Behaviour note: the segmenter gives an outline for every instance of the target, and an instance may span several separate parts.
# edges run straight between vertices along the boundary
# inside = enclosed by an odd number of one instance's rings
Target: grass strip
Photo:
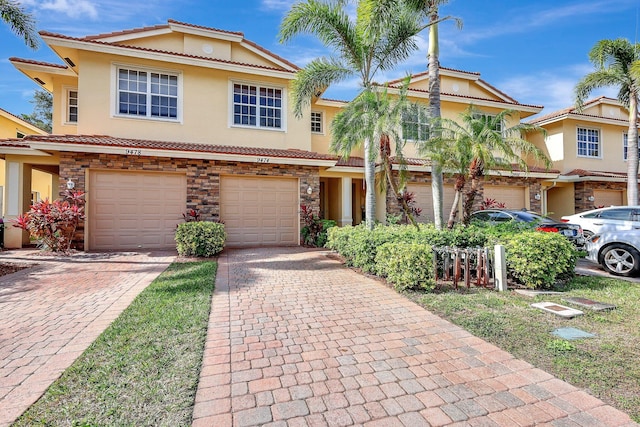
[[[640,422],[640,331],[640,285],[621,280],[595,277],[577,277],[565,287],[563,295],[547,295],[530,298],[511,292],[501,293],[478,289],[426,294],[412,293],[410,297],[429,310],[474,334],[524,360],[578,387],[586,389],[605,402],[629,414],[635,422]],[[531,307],[530,303],[546,301],[572,306],[561,299],[569,297],[581,297],[616,305],[616,310],[597,312],[579,307],[586,314],[572,319],[564,319]],[[573,327],[597,335],[592,338],[568,341],[551,334],[556,328]]]
[[[202,262],[174,263],[141,293],[132,303],[47,391],[43,396],[16,421],[15,426],[190,426],[204,347],[217,266],[215,262]]]

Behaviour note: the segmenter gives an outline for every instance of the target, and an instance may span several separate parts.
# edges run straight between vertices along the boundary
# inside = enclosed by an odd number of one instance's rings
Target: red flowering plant
[[[29,211],[20,216],[13,221],[13,226],[29,232],[31,237],[37,240],[42,249],[56,252],[69,253],[75,232],[78,226],[85,219],[84,204],[85,206],[84,192],[66,190],[62,199],[51,202],[47,199],[33,204]]]

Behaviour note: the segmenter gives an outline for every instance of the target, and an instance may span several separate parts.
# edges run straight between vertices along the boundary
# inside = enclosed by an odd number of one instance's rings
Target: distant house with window
[[[553,168],[561,172],[556,178],[543,181],[543,192],[545,196],[545,212],[551,212],[557,217],[591,209],[595,207],[626,204],[627,161],[628,111],[615,98],[599,97],[585,102],[583,110],[579,112],[572,106],[534,119],[529,122],[547,129],[547,136],[531,135],[530,140],[544,150],[553,162]]]
[[[32,190],[26,177],[34,170],[48,170],[60,193],[70,185],[87,193],[87,219],[80,236],[86,250],[164,249],[174,247],[174,228],[188,209],[197,209],[202,219],[224,221],[230,246],[298,245],[301,225],[300,204],[310,207],[322,217],[336,220],[339,225],[358,224],[364,219],[363,152],[356,149],[348,160],[330,153],[330,123],[347,102],[317,97],[298,120],[291,109],[291,84],[299,68],[293,63],[246,39],[244,34],[169,20],[167,24],[83,37],[41,32],[42,40],[61,58],[58,64],[11,57],[10,62],[34,82],[53,94],[53,134],[26,136],[17,149],[13,140],[0,141],[0,154],[8,164],[6,214],[10,218],[28,210]],[[540,112],[542,107],[520,103],[481,79],[479,73],[442,68],[442,115],[455,119],[471,102],[484,114],[493,114],[508,107],[517,111],[515,122]],[[489,171],[483,195],[506,202],[509,207],[539,210],[542,181],[558,174],[533,167],[527,175],[522,171]],[[424,222],[431,219],[430,163],[408,147],[410,178],[408,190],[416,193]],[[414,76],[409,94],[413,99],[428,103],[428,76],[424,73]],[[394,199],[379,193],[376,216],[381,221],[400,210]],[[422,118],[415,117],[404,125],[405,139],[419,138],[427,130]],[[20,230],[11,229],[6,237],[8,247],[18,247],[29,240]],[[453,187],[450,178],[445,189],[445,205],[452,199]],[[398,90],[399,81],[389,82],[391,92]]]

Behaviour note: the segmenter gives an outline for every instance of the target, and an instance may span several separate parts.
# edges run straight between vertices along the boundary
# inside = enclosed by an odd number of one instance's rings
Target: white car
[[[640,230],[640,206],[612,206],[608,207],[592,210],[572,215],[562,216],[561,221],[577,224],[582,227],[584,235],[587,239],[595,234],[611,231],[623,231]]]
[[[587,242],[587,259],[602,266],[607,271],[612,274],[622,276],[636,276],[640,271],[640,230],[632,231],[617,231],[605,232],[592,236]]]

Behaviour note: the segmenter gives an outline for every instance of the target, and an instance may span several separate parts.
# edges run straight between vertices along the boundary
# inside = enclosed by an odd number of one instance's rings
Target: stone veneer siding
[[[129,156],[121,155],[66,152],[60,154],[60,177],[59,190],[61,196],[66,189],[66,181],[70,178],[74,181],[76,190],[86,191],[86,170],[90,169],[115,171],[174,172],[186,173],[187,182],[187,198],[185,202],[185,212],[189,209],[196,209],[200,212],[202,220],[220,220],[220,175],[234,175],[288,177],[299,178],[300,188],[300,203],[311,207],[315,213],[319,212],[319,192],[320,186],[319,167],[308,166],[255,163],[194,159],[171,158],[147,156]],[[84,249],[84,227],[80,227],[75,239],[79,249]],[[307,189],[310,185],[314,191],[308,196]]]
[[[481,185],[480,192],[474,201],[474,205],[473,210],[479,210],[484,199],[482,193],[483,185],[506,186],[528,186],[530,198],[530,210],[540,213],[542,208],[541,200],[536,200],[534,195],[541,192],[541,187],[540,179],[514,177],[494,176],[487,176]],[[396,215],[402,214],[402,209],[395,199],[391,190],[388,185],[386,197],[387,207],[387,214]],[[431,184],[431,173],[411,173],[407,183],[422,183]],[[444,176],[444,185],[455,185],[455,178]],[[445,223],[447,222],[451,206],[443,206]],[[464,188],[462,197],[470,188],[470,182],[467,181]],[[461,212],[459,212],[458,221],[461,217]]]

